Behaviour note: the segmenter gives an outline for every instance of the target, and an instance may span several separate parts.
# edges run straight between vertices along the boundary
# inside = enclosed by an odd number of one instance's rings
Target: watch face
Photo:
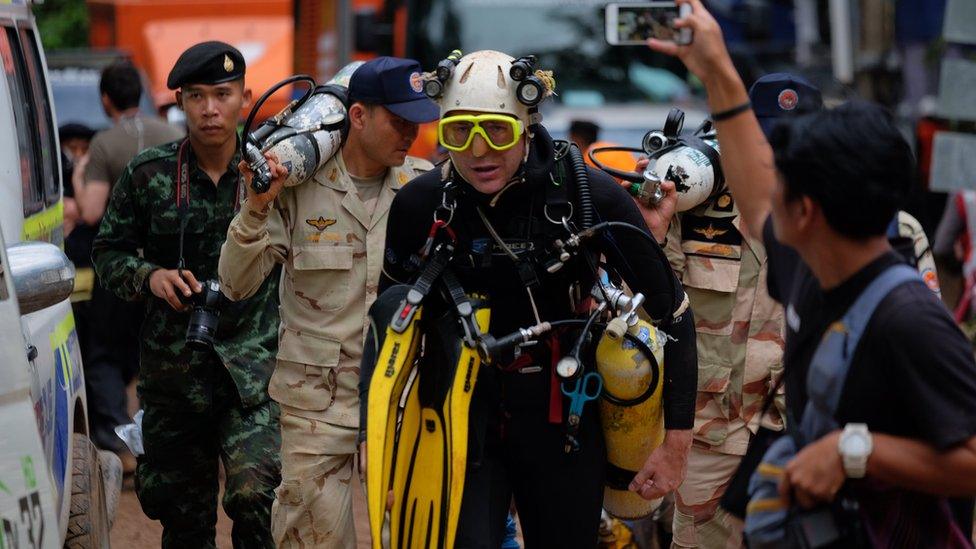
[[[868,450],[867,439],[859,434],[852,434],[845,437],[842,443],[843,454],[855,456],[860,456],[866,454]]]

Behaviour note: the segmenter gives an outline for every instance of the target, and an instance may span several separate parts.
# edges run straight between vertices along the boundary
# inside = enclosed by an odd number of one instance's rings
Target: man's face
[[[73,137],[61,141],[61,149],[70,159],[75,160],[79,159],[87,153],[89,148],[89,140],[79,137]]]
[[[772,217],[774,233],[777,239],[782,243],[798,249],[809,239],[811,232],[815,230],[814,215],[814,204],[809,197],[801,196],[791,200],[787,198],[787,192],[786,185],[781,174],[777,173],[777,182],[772,197]]]
[[[394,114],[381,105],[365,105],[359,104],[363,110],[361,116],[356,116],[350,130],[359,133],[358,141],[362,143],[365,155],[378,164],[388,167],[401,166],[405,161],[409,149],[417,137],[419,130],[419,125],[408,121]]]
[[[514,178],[524,159],[528,144],[524,132],[512,148],[500,151],[491,148],[481,135],[474,135],[471,145],[463,151],[451,151],[450,156],[454,167],[465,180],[480,193],[490,195],[496,193],[504,188],[506,184]],[[443,116],[449,116],[465,114],[484,114],[464,111],[452,111]]]
[[[239,80],[215,85],[195,84],[186,85],[177,94],[177,102],[185,114],[189,137],[206,146],[217,146],[225,144],[229,140],[236,140],[237,123],[241,110],[250,105],[250,90],[244,90],[244,80]]]

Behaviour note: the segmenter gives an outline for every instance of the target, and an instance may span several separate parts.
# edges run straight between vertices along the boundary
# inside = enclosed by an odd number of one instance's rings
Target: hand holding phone
[[[692,13],[692,6],[686,3],[679,5],[672,1],[657,1],[638,3],[616,3],[607,5],[605,11],[606,40],[611,45],[644,45],[649,38],[675,43],[679,45],[689,45],[692,41],[692,30],[687,28],[680,29],[674,28],[674,21]]]

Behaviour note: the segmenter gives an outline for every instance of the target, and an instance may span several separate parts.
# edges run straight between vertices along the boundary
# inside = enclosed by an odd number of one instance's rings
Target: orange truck
[[[180,54],[191,45],[208,40],[219,40],[232,44],[242,52],[247,64],[247,86],[253,90],[255,98],[276,83],[294,73],[294,23],[293,2],[287,0],[88,0],[90,19],[89,43],[92,48],[110,48],[124,50],[130,53],[134,62],[148,74],[153,101],[162,112],[175,103],[175,93],[166,87],[167,76]],[[282,109],[289,99],[289,90],[285,88],[265,104],[260,113],[261,118],[273,115]]]

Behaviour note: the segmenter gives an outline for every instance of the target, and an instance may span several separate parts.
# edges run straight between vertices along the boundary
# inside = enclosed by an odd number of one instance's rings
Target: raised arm
[[[772,198],[776,188],[776,176],[772,151],[753,112],[748,110],[715,122],[721,153],[722,170],[745,223],[744,229],[754,238],[761,239],[763,225],[771,210]],[[747,90],[736,70],[726,49],[719,25],[703,6],[700,0],[677,0],[677,4],[691,4],[692,14],[675,22],[678,28],[690,28],[693,32],[693,43],[686,46],[650,39],[647,44],[651,49],[677,57],[704,83],[712,116],[716,116],[749,102]]]
[[[276,263],[283,263],[287,257],[290,239],[289,223],[274,202],[279,195],[288,172],[273,160],[274,156],[269,156],[269,166],[277,175],[267,193],[256,194],[249,184],[253,175],[243,160],[239,167],[244,175],[248,195],[246,200],[228,228],[227,238],[222,246],[218,266],[218,273],[224,294],[229,298],[236,301],[250,297],[259,289]]]

